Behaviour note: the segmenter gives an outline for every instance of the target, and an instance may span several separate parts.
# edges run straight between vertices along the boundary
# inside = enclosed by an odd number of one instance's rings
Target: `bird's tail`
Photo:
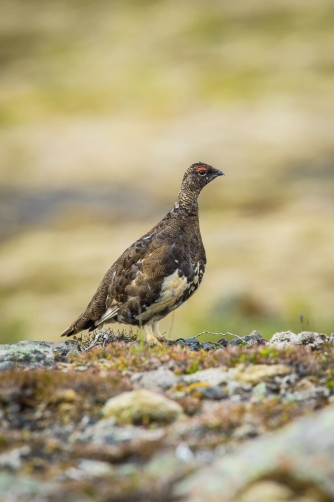
[[[75,335],[75,329],[70,326],[70,327],[67,328],[61,335],[61,337],[66,337],[64,336],[68,337],[73,335],[74,333]]]
[[[61,337],[69,337],[78,333],[84,330],[88,329],[90,330],[95,328],[94,323],[92,320],[85,318],[85,313],[83,313],[61,334]]]

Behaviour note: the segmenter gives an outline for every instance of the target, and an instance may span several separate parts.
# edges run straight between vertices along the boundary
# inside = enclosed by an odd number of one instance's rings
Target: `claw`
[[[158,339],[154,338],[155,339],[151,338],[153,339],[147,339],[147,344],[151,347],[158,346],[162,346],[162,344]]]
[[[173,343],[174,345],[175,341],[175,340],[168,338],[163,335],[161,335],[157,337],[157,340],[162,343]]]

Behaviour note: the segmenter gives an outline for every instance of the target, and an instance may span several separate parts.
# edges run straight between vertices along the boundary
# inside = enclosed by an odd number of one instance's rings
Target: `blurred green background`
[[[208,259],[207,274],[198,294],[161,323],[169,336],[189,336],[202,330],[231,331],[243,336],[255,328],[267,337],[276,331],[309,329],[327,332],[334,331],[334,9],[333,0],[209,0],[88,0],[84,1],[66,0],[0,0],[0,342],[14,342],[21,339],[56,339],[87,305],[104,273],[124,249],[164,216],[176,199],[184,170],[192,163],[200,160],[223,170],[227,177],[218,179],[200,195],[201,228]]]

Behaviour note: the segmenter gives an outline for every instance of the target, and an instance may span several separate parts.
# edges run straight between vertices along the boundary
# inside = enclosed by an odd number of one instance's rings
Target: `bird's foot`
[[[150,346],[160,346],[162,345],[159,339],[158,339],[153,335],[147,334],[147,336],[146,343]]]
[[[169,344],[167,345],[175,344],[175,340],[168,338],[163,335],[158,335],[160,336],[157,336],[158,341],[162,343]]]

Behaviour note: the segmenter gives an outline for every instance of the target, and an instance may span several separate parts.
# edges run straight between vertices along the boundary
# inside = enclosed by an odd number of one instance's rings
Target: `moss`
[[[274,347],[267,347],[260,349],[259,354],[260,352],[260,356],[264,357],[277,358],[279,357],[279,351]]]
[[[63,425],[71,422],[78,423],[85,414],[89,413],[95,419],[99,417],[102,406],[107,399],[132,388],[128,379],[111,371],[103,379],[96,372],[88,371],[84,373],[72,371],[66,373],[55,370],[32,370],[28,372],[14,371],[3,374],[0,384],[0,402],[3,406],[5,416],[10,420],[14,420],[14,425],[33,430],[43,428],[55,421]]]
[[[164,501],[159,485],[149,472],[149,463],[175,449],[180,442],[185,442],[193,453],[214,450],[221,445],[229,449],[242,442],[249,433],[254,436],[280,428],[298,417],[326,405],[328,401],[323,395],[301,401],[286,402],[274,388],[266,399],[260,402],[251,402],[251,390],[240,394],[241,402],[231,400],[213,401],[196,393],[207,383],[184,384],[180,380],[165,396],[184,395],[185,390],[193,395],[174,399],[186,413],[171,424],[163,422],[155,425],[157,436],[148,438],[143,433],[152,428],[144,419],[140,424],[143,434],[136,433],[131,439],[131,429],[127,440],[114,440],[113,434],[121,427],[110,422],[110,440],[98,444],[79,435],[86,430],[87,423],[93,424],[100,420],[102,407],[108,399],[133,388],[129,378],[132,374],[165,366],[181,375],[192,373],[208,368],[235,368],[241,361],[245,365],[263,364],[289,366],[296,375],[299,382],[310,381],[310,387],[321,385],[332,389],[334,382],[333,359],[334,347],[329,346],[320,352],[311,352],[303,347],[297,347],[292,350],[279,350],[271,348],[238,346],[209,352],[192,352],[177,346],[149,347],[124,340],[118,340],[104,348],[100,346],[82,354],[68,356],[65,362],[56,362],[56,367],[48,370],[12,371],[2,374],[0,385],[0,402],[7,433],[0,436],[0,452],[4,453],[29,445],[29,454],[23,457],[19,472],[40,480],[64,479],[57,490],[57,500],[66,489],[80,497],[89,492],[94,499],[116,501],[121,494],[124,500],[140,500],[141,494],[151,491],[150,500]],[[66,472],[78,472],[81,459],[111,463],[110,474],[89,480],[75,481],[67,480]],[[298,388],[291,382],[291,392]],[[170,476],[164,472],[164,478]]]

